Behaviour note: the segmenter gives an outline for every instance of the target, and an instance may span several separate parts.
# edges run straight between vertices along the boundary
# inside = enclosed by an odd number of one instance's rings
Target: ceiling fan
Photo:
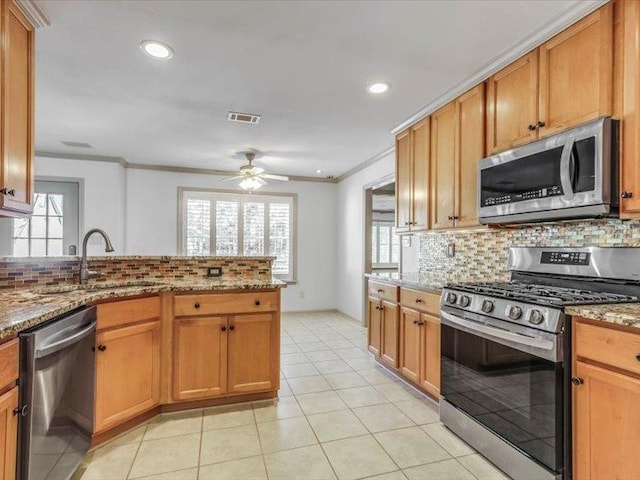
[[[280,175],[266,174],[264,169],[253,165],[252,163],[256,156],[254,152],[245,152],[245,157],[249,163],[240,167],[239,175],[222,180],[224,181],[241,180],[239,186],[244,190],[251,192],[267,184],[265,179],[283,181],[288,181],[289,177]]]

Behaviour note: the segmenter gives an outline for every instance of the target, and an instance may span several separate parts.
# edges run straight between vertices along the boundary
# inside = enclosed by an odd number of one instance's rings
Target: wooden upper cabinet
[[[544,44],[539,49],[539,89],[539,120],[545,124],[539,130],[539,136],[546,136],[599,117],[613,114],[613,2],[607,4],[565,30]]]
[[[479,225],[477,214],[477,164],[485,155],[485,89],[484,84],[480,84],[456,100],[456,115],[457,119],[456,134],[456,156],[455,211],[455,226],[463,228]]]
[[[411,144],[411,130],[408,129],[397,135],[396,140],[396,231],[399,233],[404,233],[409,231],[412,214],[412,189]]]
[[[412,200],[411,231],[423,231],[428,229],[429,225],[428,197],[429,189],[429,166],[430,144],[430,118],[428,117],[411,127],[412,177]]]
[[[622,218],[640,218],[640,212],[640,50],[640,42],[638,42],[638,33],[640,29],[640,2],[626,1],[616,5],[622,9],[622,34],[616,38],[621,38],[619,46],[621,62],[623,66],[621,78],[622,88],[620,172],[620,191],[632,194],[629,198],[620,198],[620,213]]]
[[[453,227],[455,176],[456,103],[454,101],[438,110],[431,115],[431,149],[430,172],[430,207],[431,229],[445,229]]]
[[[487,81],[487,123],[486,150],[489,155],[537,139],[537,133],[533,126],[538,122],[538,51],[536,50],[516,61],[491,77]]]
[[[224,394],[227,390],[227,348],[228,322],[226,316],[213,316],[209,317],[174,319],[173,358],[173,400],[194,400],[212,397]]]
[[[33,171],[34,137],[34,68],[35,30],[13,1],[2,1],[2,25],[3,45],[1,53],[2,70],[3,74],[0,80],[0,109],[2,116],[2,128],[0,133],[0,215],[12,216],[32,213],[34,180]]]
[[[574,468],[573,477],[577,480],[620,479],[633,479],[640,478],[640,463],[638,459],[638,427],[640,423],[640,379],[577,360],[575,364],[574,376],[579,377],[583,383],[573,386],[573,410]]]
[[[278,361],[280,341],[279,323],[275,313],[260,314],[242,315],[229,317],[227,338],[228,366],[228,393],[236,393],[275,390],[279,388],[279,365]]]
[[[8,480],[12,480],[16,478],[16,463],[17,451],[18,429],[18,417],[14,413],[14,409],[18,408],[18,388],[15,387],[0,397],[0,474],[2,479]]]
[[[99,432],[117,425],[159,404],[160,394],[160,321],[153,321],[100,332],[96,336],[97,349],[96,354],[96,376],[95,431]]]

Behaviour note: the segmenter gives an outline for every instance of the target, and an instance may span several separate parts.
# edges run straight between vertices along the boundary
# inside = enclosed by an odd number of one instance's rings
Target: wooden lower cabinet
[[[380,355],[381,361],[393,368],[398,368],[399,350],[399,324],[398,305],[384,300],[381,304],[381,346]]]
[[[276,314],[270,313],[260,314],[239,315],[229,317],[229,323],[227,339],[228,393],[240,393],[275,390],[279,388],[279,326]]]
[[[439,398],[440,389],[441,359],[441,350],[440,346],[441,340],[441,334],[440,319],[436,316],[423,313],[421,318],[423,333],[423,349],[421,359],[421,368],[420,386],[434,397]]]
[[[11,480],[16,478],[16,467],[18,426],[17,417],[14,413],[14,409],[18,408],[18,388],[16,386],[0,397],[0,472],[2,479]]]
[[[381,301],[374,297],[368,297],[367,305],[368,331],[368,349],[378,357],[380,356],[381,347],[382,321]]]
[[[421,314],[417,311],[404,307],[400,307],[400,358],[399,365],[400,371],[404,377],[416,384],[420,384],[422,340]]]
[[[194,400],[221,395],[227,392],[227,316],[214,316],[198,318],[184,318],[176,319],[174,323],[173,382],[173,396],[175,400]]]
[[[577,360],[575,364],[574,377],[581,378],[583,383],[573,387],[574,429],[574,471],[573,478],[577,480],[624,479],[640,479],[640,462],[638,458],[638,431],[640,427],[640,378],[624,374]]]
[[[152,321],[120,328],[98,332],[96,339],[96,387],[94,432],[100,432],[122,423],[159,404],[160,394],[160,321]]]

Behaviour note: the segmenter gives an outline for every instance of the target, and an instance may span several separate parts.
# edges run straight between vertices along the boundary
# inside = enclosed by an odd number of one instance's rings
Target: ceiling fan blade
[[[245,178],[245,176],[243,175],[238,175],[240,176],[228,177],[221,180],[223,182],[236,180]]]
[[[263,174],[262,177],[273,180],[284,181],[289,181],[289,177],[287,176],[277,175],[267,174]]]
[[[267,182],[262,178],[257,176],[255,177],[254,177],[262,186],[267,185]]]
[[[251,171],[252,174],[257,175],[261,174],[265,171],[264,169],[260,167],[256,167],[254,166]]]

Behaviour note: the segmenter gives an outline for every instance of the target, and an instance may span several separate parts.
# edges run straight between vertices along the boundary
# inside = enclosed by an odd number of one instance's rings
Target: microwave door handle
[[[561,154],[560,169],[560,178],[563,191],[563,199],[570,200],[574,198],[573,184],[573,179],[575,163],[573,152],[574,140],[572,139],[565,144]]]

